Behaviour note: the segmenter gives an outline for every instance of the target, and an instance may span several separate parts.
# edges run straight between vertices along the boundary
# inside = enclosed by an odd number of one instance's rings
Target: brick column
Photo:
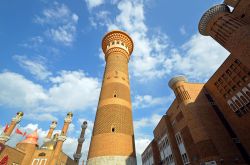
[[[54,151],[53,157],[50,163],[50,165],[57,165],[57,162],[61,153],[63,142],[66,140],[67,136],[66,138],[68,127],[69,129],[69,125],[72,121],[73,113],[69,112],[64,120],[64,125],[62,129],[61,133],[58,137],[57,143]]]
[[[102,42],[102,48],[105,55],[106,62],[106,66],[103,79],[103,82],[98,105],[96,115],[92,137],[88,155],[88,165],[121,164],[128,164],[132,165],[136,164],[133,124],[131,100],[130,95],[130,89],[128,69],[128,64],[133,48],[133,40],[124,32],[116,30],[117,31],[112,31],[105,35]]]
[[[73,156],[74,158],[74,162],[75,160],[76,164],[79,164],[79,161],[82,155],[81,152],[83,143],[85,139],[84,137],[86,128],[87,128],[87,123],[88,122],[84,121],[81,127],[82,127],[82,130],[80,136],[78,140],[78,144],[76,152]]]
[[[21,120],[23,116],[24,113],[22,112],[18,112],[16,116],[13,118],[12,119],[11,123],[7,129],[7,131],[2,133],[0,136],[0,143],[1,143],[5,144],[9,139],[11,134],[16,126]]]
[[[52,121],[52,123],[51,123],[49,131],[45,139],[45,141],[47,141],[51,140],[51,138],[55,128],[56,128],[57,124],[57,121]]]

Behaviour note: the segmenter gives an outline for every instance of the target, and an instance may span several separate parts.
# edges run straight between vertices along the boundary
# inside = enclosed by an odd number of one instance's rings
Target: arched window
[[[241,94],[240,98],[244,104],[247,104],[248,102],[244,96],[242,95]]]
[[[248,100],[250,100],[250,92],[245,86],[242,90],[243,93]]]
[[[244,104],[243,105],[247,104],[248,101],[247,100],[244,95],[240,92],[238,92],[237,94],[237,98],[238,97],[240,102]]]
[[[236,105],[239,107],[241,107],[242,106],[239,100],[235,100]]]
[[[250,98],[250,92],[248,91],[246,91],[246,95]]]
[[[230,100],[227,101],[227,102],[229,106],[234,112],[238,110],[237,109],[233,102]]]

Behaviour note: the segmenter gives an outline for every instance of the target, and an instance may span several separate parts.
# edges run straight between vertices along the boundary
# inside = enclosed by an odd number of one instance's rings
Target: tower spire
[[[104,161],[107,164],[124,164],[135,165],[136,161],[134,139],[133,123],[132,116],[132,110],[130,94],[130,89],[128,69],[128,64],[133,48],[133,42],[129,35],[124,32],[117,30],[109,32],[105,35],[102,41],[102,48],[105,55],[106,64],[100,96],[92,135],[87,164],[90,165],[102,165]]]
[[[45,141],[47,141],[51,140],[51,138],[55,128],[56,128],[57,124],[57,121],[52,121],[52,123],[51,123],[49,131],[45,139]]]
[[[9,139],[11,134],[16,126],[21,120],[24,114],[24,113],[20,111],[21,112],[17,112],[17,115],[13,118],[12,119],[11,124],[10,124],[8,128],[7,126],[7,130],[0,135],[0,143],[1,143],[5,144]]]
[[[69,112],[65,118],[64,121],[64,125],[62,129],[61,133],[58,137],[57,143],[55,148],[53,157],[50,163],[50,165],[56,165],[57,163],[58,158],[59,160],[59,156],[61,152],[63,143],[66,139],[68,137],[66,137],[69,126],[69,125],[72,121],[73,113],[71,112]]]
[[[81,130],[80,138],[78,140],[78,144],[76,152],[73,156],[74,158],[75,163],[78,164],[79,164],[79,161],[82,155],[81,153],[82,147],[82,145],[85,139],[84,137],[86,128],[87,128],[87,121],[84,121],[81,127],[82,127],[82,132]]]

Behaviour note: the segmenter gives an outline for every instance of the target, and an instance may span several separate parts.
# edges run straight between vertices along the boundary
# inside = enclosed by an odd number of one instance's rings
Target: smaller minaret
[[[5,144],[9,139],[11,134],[16,126],[21,120],[23,116],[24,113],[22,112],[18,112],[16,116],[13,118],[12,119],[11,123],[5,132],[3,132],[0,136],[0,143],[1,143]]]
[[[87,121],[84,121],[81,127],[82,127],[82,132],[81,130],[80,138],[78,140],[78,144],[76,152],[73,156],[74,158],[75,163],[78,164],[79,164],[79,161],[82,155],[81,153],[82,147],[82,145],[85,139],[84,137],[86,128],[87,128]]]
[[[49,131],[45,139],[45,141],[47,141],[51,140],[51,139],[53,132],[57,125],[57,121],[52,121],[52,123],[51,123]]]
[[[199,33],[205,36],[210,36],[214,39],[232,54],[238,54],[237,56],[241,55],[242,54],[246,56],[249,55],[250,51],[249,47],[250,35],[250,25],[246,22],[232,14],[228,6],[224,4],[221,4],[214,6],[204,13],[199,23]]]
[[[174,91],[176,98],[179,104],[183,103],[185,104],[189,103],[189,102],[191,98],[188,92],[185,88],[185,85],[188,81],[186,77],[184,76],[177,76],[175,77],[174,77],[170,80],[168,84],[170,88]]]
[[[63,142],[66,140],[67,136],[66,138],[68,127],[69,129],[69,125],[72,121],[73,113],[71,112],[69,112],[65,118],[64,121],[64,125],[61,132],[60,136],[58,136],[58,138],[56,146],[54,152],[53,157],[50,163],[50,165],[56,165],[60,155],[62,148]]]

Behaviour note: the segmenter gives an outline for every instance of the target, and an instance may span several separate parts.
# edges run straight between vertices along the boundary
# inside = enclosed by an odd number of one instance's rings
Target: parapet
[[[234,7],[238,4],[240,0],[224,0],[224,4],[228,5],[232,7]]]
[[[177,82],[182,82],[180,81],[187,82],[188,82],[188,80],[185,76],[181,75],[174,77],[170,80],[168,84],[171,89]]]
[[[198,26],[200,34],[205,35],[203,36],[208,36],[209,34],[207,32],[207,26],[211,19],[213,19],[213,17],[219,14],[224,13],[229,13],[230,11],[229,7],[227,5],[223,4],[219,4],[219,5],[214,6],[209,9],[209,10],[204,13],[199,23],[199,28]]]
[[[114,30],[112,31],[107,33],[104,37],[102,41],[102,48],[105,55],[107,55],[109,51],[113,48],[119,48],[125,51],[128,57],[128,59],[133,51],[133,42],[130,36],[126,33],[122,31],[118,30]]]

